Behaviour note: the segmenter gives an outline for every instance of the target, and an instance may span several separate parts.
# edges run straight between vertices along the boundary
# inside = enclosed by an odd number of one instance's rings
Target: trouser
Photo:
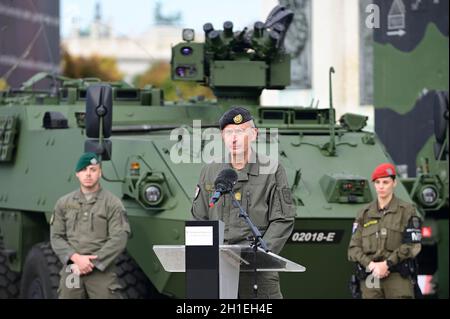
[[[120,291],[121,287],[118,281],[114,264],[103,271],[94,268],[92,272],[86,275],[78,276],[74,274],[70,271],[70,267],[64,267],[60,273],[61,277],[60,284],[58,290],[58,298],[63,299],[120,299],[121,295]]]
[[[258,284],[257,297],[259,299],[283,299],[280,288],[278,272],[257,272],[257,286]],[[254,286],[254,272],[241,272],[239,278],[239,299],[250,299],[254,298],[253,286]]]
[[[363,299],[395,299],[414,298],[414,286],[412,281],[409,277],[405,278],[398,273],[391,273],[388,277],[381,279],[374,278],[371,274],[366,279],[361,281],[360,285]]]

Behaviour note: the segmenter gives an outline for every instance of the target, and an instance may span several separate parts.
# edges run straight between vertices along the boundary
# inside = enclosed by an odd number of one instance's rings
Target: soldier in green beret
[[[292,197],[285,170],[280,164],[274,166],[274,170],[266,172],[261,169],[267,161],[251,147],[251,143],[256,140],[258,132],[250,112],[242,107],[234,107],[227,111],[219,120],[219,124],[223,141],[230,154],[229,163],[213,163],[205,165],[201,172],[199,181],[196,188],[191,212],[196,220],[221,220],[225,223],[224,242],[228,244],[250,245],[249,238],[252,234],[244,219],[239,217],[239,210],[231,204],[230,194],[224,194],[212,208],[208,204],[214,191],[214,182],[218,174],[224,169],[233,169],[237,172],[238,180],[234,188],[236,199],[248,213],[252,221],[259,229],[270,251],[279,254],[291,233],[293,229],[296,210]],[[258,288],[256,297],[264,299],[273,298],[282,298],[279,282],[278,272],[258,272],[257,277]],[[253,284],[253,273],[241,272],[239,279],[239,298],[247,299],[254,297]]]
[[[95,153],[85,153],[80,158],[75,169],[80,185],[79,189],[60,198],[56,203],[54,213],[50,221],[51,239],[51,246],[61,261],[63,265],[58,293],[59,298],[67,299],[98,298],[104,299],[120,298],[120,287],[115,272],[115,259],[125,250],[130,229],[125,209],[119,198],[100,186],[101,171],[100,160]]]

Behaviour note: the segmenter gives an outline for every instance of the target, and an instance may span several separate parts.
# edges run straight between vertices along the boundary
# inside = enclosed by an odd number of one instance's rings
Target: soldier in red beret
[[[365,207],[359,212],[353,225],[353,232],[348,250],[348,260],[358,263],[356,275],[360,283],[362,298],[372,299],[379,298],[414,298],[414,286],[416,282],[416,275],[414,270],[415,259],[421,248],[421,233],[420,220],[413,205],[395,197],[394,190],[397,184],[395,166],[390,163],[383,163],[376,167],[371,176],[378,198]]]

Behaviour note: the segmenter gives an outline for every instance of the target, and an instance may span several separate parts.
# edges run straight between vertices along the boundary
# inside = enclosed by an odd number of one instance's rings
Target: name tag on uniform
[[[378,220],[372,220],[368,222],[363,225],[364,228],[366,228],[372,225],[374,225],[378,223]]]
[[[66,209],[79,209],[82,207],[78,204],[67,204],[66,207]]]

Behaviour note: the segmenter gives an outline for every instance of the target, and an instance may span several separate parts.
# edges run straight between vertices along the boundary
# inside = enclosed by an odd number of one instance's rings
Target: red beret
[[[392,176],[396,176],[395,166],[393,164],[389,163],[383,163],[376,167],[372,174],[372,181],[374,181],[379,178],[387,177]]]

